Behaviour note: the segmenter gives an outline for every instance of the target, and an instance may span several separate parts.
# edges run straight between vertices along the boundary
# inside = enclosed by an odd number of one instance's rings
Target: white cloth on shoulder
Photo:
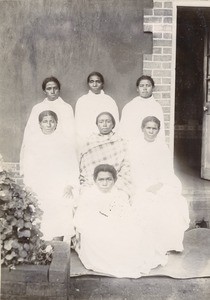
[[[22,156],[23,176],[24,184],[29,187],[36,194],[39,201],[40,207],[43,211],[43,215],[41,225],[41,230],[44,235],[44,239],[49,240],[57,236],[61,236],[70,237],[73,233],[72,212],[74,198],[65,198],[64,194],[66,186],[71,186],[75,195],[77,192],[78,186],[79,168],[75,148],[70,139],[68,138],[57,129],[51,134],[47,135],[42,132],[40,127],[30,136],[28,135],[25,141],[23,157]]]
[[[95,94],[91,91],[88,92],[88,94],[84,95],[78,99],[76,105],[75,110],[75,114],[76,128],[79,148],[83,147],[83,146],[87,141],[90,135],[94,133],[98,133],[98,128],[96,125],[96,119],[99,114],[103,112],[108,112],[112,114],[115,119],[116,123],[116,127],[115,127],[114,131],[117,129],[119,121],[119,113],[118,108],[115,101],[108,95],[102,90],[100,94]]]
[[[144,98],[137,96],[132,100],[125,105],[123,109],[120,123],[119,128],[121,136],[127,140],[132,140],[139,137],[139,134],[143,136],[141,127],[143,119],[148,116],[154,116],[158,118],[161,122],[161,126],[160,131],[158,135],[158,139],[165,141],[165,132],[164,117],[162,108],[160,104],[155,100],[153,96],[149,98]]]
[[[75,216],[74,222],[80,237],[80,241],[76,250],[82,262],[86,268],[99,272],[109,274],[118,277],[124,277],[137,278],[142,276],[142,274],[148,274],[152,268],[154,268],[160,264],[165,264],[167,260],[167,256],[158,253],[154,246],[154,241],[153,236],[147,228],[147,224],[138,219],[135,219],[136,216],[127,199],[124,199],[125,194],[118,191],[114,186],[111,191],[107,193],[103,193],[95,186],[88,190],[81,196]]]
[[[25,146],[33,135],[39,134],[40,128],[38,118],[40,113],[46,110],[50,110],[56,113],[58,120],[56,131],[67,138],[71,141],[72,147],[76,147],[75,138],[75,124],[72,106],[64,101],[59,96],[55,101],[51,101],[46,98],[41,102],[37,104],[33,107],[25,128],[24,133],[23,140],[21,148],[20,157],[20,174],[24,173],[23,172],[23,158],[24,154]]]
[[[148,224],[148,228],[155,233],[156,242],[157,248],[165,252],[172,250],[181,251],[183,250],[183,239],[185,230],[187,230],[189,226],[189,213],[187,201],[182,195],[182,189],[181,182],[174,173],[172,157],[167,145],[160,140],[156,140],[152,143],[140,138],[130,143],[130,151],[131,171],[134,187],[133,207],[137,214],[139,214],[139,218],[143,218]]]

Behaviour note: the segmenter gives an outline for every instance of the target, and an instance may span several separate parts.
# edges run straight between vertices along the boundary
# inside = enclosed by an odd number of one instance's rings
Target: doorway
[[[175,106],[175,124],[174,147],[175,168],[179,171],[183,171],[191,174],[197,178],[200,178],[201,162],[202,134],[203,109],[204,97],[204,47],[205,37],[208,26],[208,19],[210,16],[210,8],[186,7],[177,7],[177,42],[176,61]]]

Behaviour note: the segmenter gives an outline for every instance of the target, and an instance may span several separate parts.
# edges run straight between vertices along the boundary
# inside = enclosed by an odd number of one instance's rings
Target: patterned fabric
[[[127,145],[125,141],[115,133],[112,132],[108,135],[93,134],[84,148],[81,154],[80,161],[80,182],[83,188],[89,186],[93,185],[93,176],[94,168],[100,164],[109,164],[114,166],[117,171],[118,178],[116,183],[116,187],[121,190],[125,191],[130,196],[131,177],[130,172],[130,164],[127,158]]]

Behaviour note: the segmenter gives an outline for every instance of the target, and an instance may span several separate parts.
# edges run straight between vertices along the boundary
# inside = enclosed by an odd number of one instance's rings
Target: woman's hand
[[[63,196],[66,198],[73,198],[73,187],[69,185],[67,185],[64,189]]]

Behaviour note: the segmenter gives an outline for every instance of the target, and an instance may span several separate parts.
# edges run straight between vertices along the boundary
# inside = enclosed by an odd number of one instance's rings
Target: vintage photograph
[[[210,0],[0,0],[0,239],[1,245],[0,300],[186,300],[209,299],[210,293]]]

